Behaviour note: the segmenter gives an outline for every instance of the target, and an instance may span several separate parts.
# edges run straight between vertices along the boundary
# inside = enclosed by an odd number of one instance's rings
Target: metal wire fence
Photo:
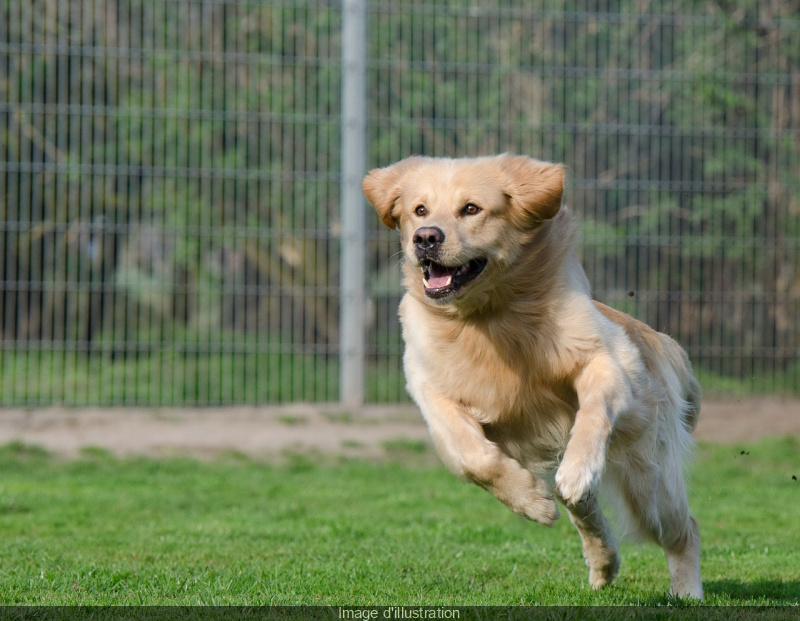
[[[0,0],[0,406],[138,404],[151,406],[346,400],[340,392],[342,253],[342,56],[354,41],[342,36],[343,6],[322,0]],[[580,12],[564,1],[402,1],[366,4],[366,165],[384,165],[411,154],[458,156],[511,151],[567,163],[571,175],[566,197],[585,223],[581,253],[597,298],[675,336],[685,345],[705,384],[715,389],[797,393],[800,379],[800,3],[773,0],[736,3],[600,1]],[[361,205],[369,225],[360,243],[364,254],[364,398],[371,403],[405,400],[396,307],[401,295],[397,238]]]

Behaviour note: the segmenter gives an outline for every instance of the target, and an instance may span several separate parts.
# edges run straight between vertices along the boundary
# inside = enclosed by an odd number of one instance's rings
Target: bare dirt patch
[[[391,447],[403,442],[414,443],[427,442],[427,429],[416,412],[409,407],[371,409],[353,414],[334,406],[294,405],[286,407],[246,407],[179,409],[156,409],[122,408],[0,410],[0,445],[16,441],[43,447],[56,454],[75,456],[88,447],[105,449],[116,455],[189,455],[197,457],[212,456],[227,452],[237,452],[261,459],[275,459],[290,453],[316,452],[351,456],[380,457]]]
[[[154,456],[177,455],[208,457],[228,452],[239,452],[255,458],[273,460],[294,452],[312,452],[359,457],[381,458],[400,446],[418,447],[429,442],[427,429],[414,406],[371,407],[357,413],[348,412],[336,406],[293,405],[284,407],[249,407],[182,409],[95,408],[89,409],[0,409],[0,445],[16,441],[41,446],[54,453],[70,457],[87,448],[101,448],[119,456],[142,455]],[[767,436],[800,435],[800,399],[750,398],[730,400],[715,400],[704,403],[695,437],[702,441],[721,443],[751,442]]]

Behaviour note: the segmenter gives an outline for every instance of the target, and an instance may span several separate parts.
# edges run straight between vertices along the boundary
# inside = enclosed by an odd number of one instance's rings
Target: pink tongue
[[[436,289],[449,286],[452,282],[453,274],[455,270],[446,268],[433,264],[430,269],[427,284],[428,288],[432,289]]]
[[[442,275],[432,275],[427,279],[427,283],[428,287],[433,289],[440,288],[447,286],[452,282],[452,276],[448,274],[444,274]]]

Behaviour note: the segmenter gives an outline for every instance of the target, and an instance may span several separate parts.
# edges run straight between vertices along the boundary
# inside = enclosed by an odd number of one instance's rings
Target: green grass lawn
[[[270,335],[261,341],[239,334],[209,334],[205,343],[195,335],[189,341],[198,351],[173,344],[162,346],[151,342],[152,350],[135,354],[112,356],[107,353],[81,354],[74,351],[34,349],[18,351],[0,348],[0,407],[45,407],[55,404],[78,407],[122,405],[154,407],[234,405],[248,403],[338,402],[339,363],[336,354],[301,353],[281,350],[281,344],[270,341]],[[719,376],[700,367],[695,368],[706,398],[777,395],[800,396],[800,366],[799,362],[782,371],[775,370],[743,379]],[[370,360],[366,372],[366,402],[371,403],[396,403],[410,400],[406,392],[401,358],[402,346],[388,343],[380,356]],[[149,342],[141,336],[144,349]]]
[[[154,407],[234,405],[252,403],[332,402],[338,400],[339,365],[337,356],[330,354],[280,352],[278,345],[272,346],[278,351],[261,351],[258,347],[271,347],[226,335],[220,336],[210,347],[226,348],[224,352],[186,352],[176,346],[164,347],[145,354],[113,357],[102,354],[84,355],[73,352],[40,350],[10,351],[0,348],[0,407],[46,407],[55,404],[80,407],[87,406],[127,405]],[[366,372],[366,400],[371,403],[395,403],[408,400],[400,357],[396,355],[379,363],[372,361]]]
[[[307,605],[671,605],[667,568],[659,548],[624,545],[622,570],[614,586],[597,593],[589,588],[578,536],[565,516],[550,530],[515,516],[483,490],[461,483],[413,445],[393,444],[393,460],[384,463],[293,457],[281,465],[258,463],[234,454],[209,462],[186,459],[116,459],[99,450],[85,452],[80,460],[64,461],[31,447],[13,445],[0,449],[0,528],[3,552],[0,558],[0,604],[86,604],[165,605],[170,604]],[[728,605],[798,605],[800,601],[800,481],[800,440],[785,439],[740,446],[701,446],[692,473],[692,504],[703,533],[702,564],[708,604]]]

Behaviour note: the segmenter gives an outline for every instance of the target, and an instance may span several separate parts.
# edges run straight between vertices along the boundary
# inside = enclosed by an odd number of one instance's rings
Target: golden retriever
[[[463,159],[410,157],[388,167],[372,170],[363,181],[363,191],[386,226],[400,229],[406,292],[399,309],[405,344],[404,364],[408,390],[422,411],[440,458],[454,473],[486,489],[513,511],[546,526],[559,517],[555,498],[564,504],[580,534],[592,588],[604,587],[615,578],[619,566],[618,545],[598,502],[599,489],[617,506],[623,531],[657,542],[664,550],[671,579],[671,590],[676,596],[702,598],[698,530],[687,503],[683,466],[699,411],[700,389],[686,354],[675,341],[627,315],[590,299],[590,286],[575,252],[578,229],[574,215],[562,203],[564,166],[520,156],[499,156]]]

